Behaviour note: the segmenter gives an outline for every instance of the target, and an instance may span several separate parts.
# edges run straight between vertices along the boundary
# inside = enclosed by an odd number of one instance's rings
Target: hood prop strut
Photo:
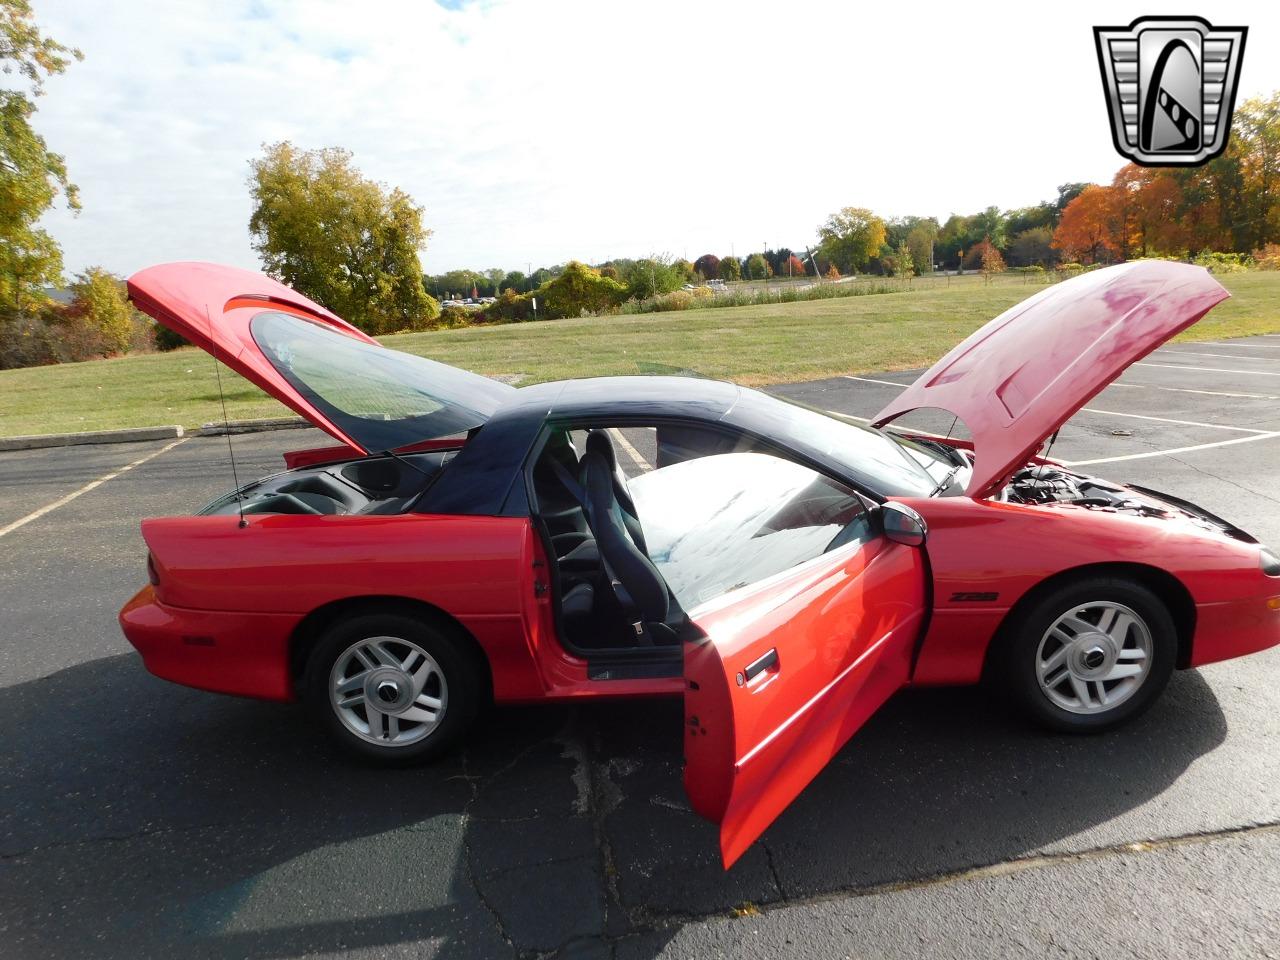
[[[209,337],[224,425],[224,432],[227,438],[228,448],[238,514],[238,527],[242,529],[247,526],[243,508],[243,497],[239,483],[229,422],[220,371],[220,365],[217,352],[217,341],[213,334],[211,315],[206,307],[206,317],[209,328]]]

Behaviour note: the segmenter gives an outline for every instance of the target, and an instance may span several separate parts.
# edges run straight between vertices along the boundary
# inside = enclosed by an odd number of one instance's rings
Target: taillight
[[[149,583],[154,587],[158,587],[160,583],[159,575],[152,556],[149,552],[146,561],[147,572]]]

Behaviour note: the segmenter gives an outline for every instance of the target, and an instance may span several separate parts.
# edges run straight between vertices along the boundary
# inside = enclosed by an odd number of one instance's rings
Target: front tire
[[[309,656],[305,680],[305,702],[313,717],[341,749],[360,758],[386,765],[403,765],[433,759],[457,744],[478,713],[483,687],[477,667],[456,635],[400,613],[368,613],[340,620],[324,632]]]
[[[1150,589],[1134,581],[1094,576],[1065,583],[1018,611],[1004,629],[996,654],[994,678],[1022,712],[1041,725],[1060,732],[1093,733],[1113,729],[1146,711],[1165,688],[1174,668],[1178,647],[1176,628],[1166,606]]]

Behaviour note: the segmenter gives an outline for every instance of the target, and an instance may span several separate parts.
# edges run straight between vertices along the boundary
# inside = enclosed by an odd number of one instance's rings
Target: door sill
[[[647,679],[659,679],[682,676],[683,667],[682,651],[678,645],[668,648],[639,648],[634,650],[610,651],[606,654],[597,651],[587,658],[587,675],[589,680],[604,681]]]

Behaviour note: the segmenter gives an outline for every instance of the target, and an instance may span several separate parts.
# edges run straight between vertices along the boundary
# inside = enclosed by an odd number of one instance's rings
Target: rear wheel
[[[306,703],[314,717],[342,749],[365,759],[396,765],[428,760],[455,746],[478,713],[482,688],[479,671],[455,635],[404,615],[372,613],[355,616],[335,623],[322,635],[309,658],[305,684]]]
[[[995,678],[1024,712],[1041,724],[1062,732],[1099,732],[1111,729],[1145,711],[1162,692],[1173,670],[1178,648],[1176,629],[1167,608],[1153,592],[1137,582],[1111,578],[1087,578],[1063,584],[1016,614],[1007,626],[997,656]]]

